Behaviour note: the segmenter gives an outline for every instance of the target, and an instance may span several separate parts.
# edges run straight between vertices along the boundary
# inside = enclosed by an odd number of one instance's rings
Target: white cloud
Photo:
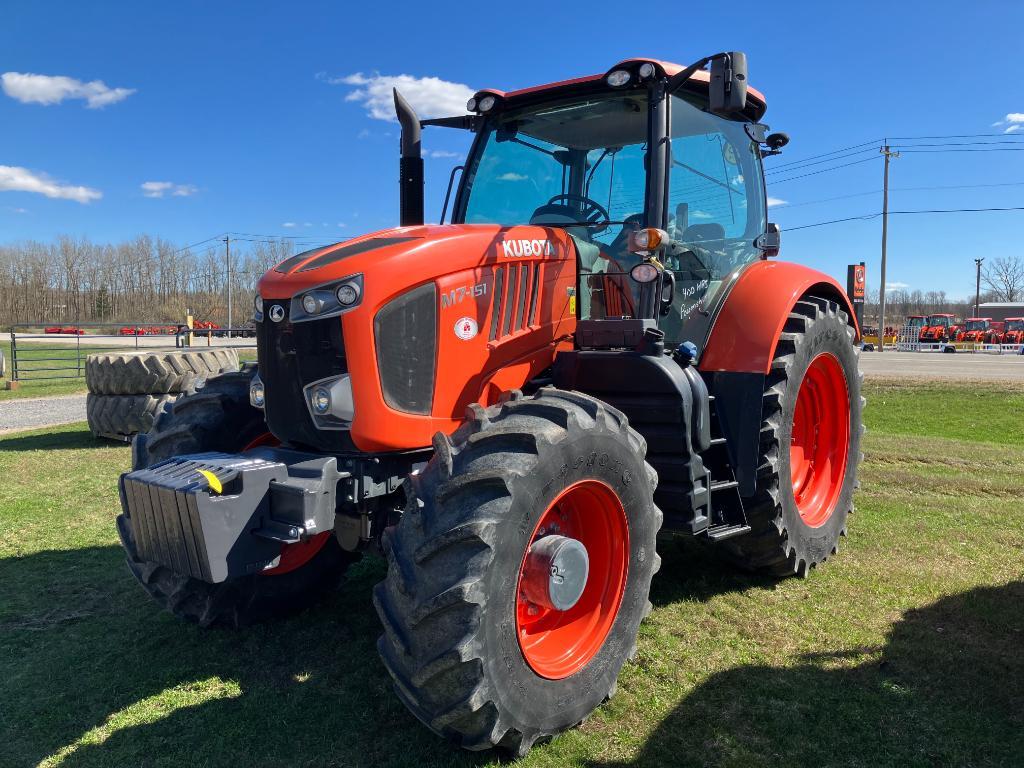
[[[443,150],[431,150],[426,152],[426,155],[431,158],[441,159],[452,158],[459,158],[461,157],[460,153]]]
[[[296,223],[292,222],[288,221],[290,222],[284,222],[281,227],[288,228],[292,228],[296,227]]]
[[[15,213],[20,214],[24,214],[28,213],[28,210],[22,207],[11,207],[8,209]]]
[[[102,198],[102,193],[98,190],[83,186],[68,185],[55,181],[45,174],[34,172],[22,167],[0,165],[0,191],[19,191],[37,193],[50,198],[73,200],[82,204]]]
[[[99,80],[84,82],[65,76],[51,76],[27,73],[7,72],[0,75],[0,86],[7,95],[23,103],[37,103],[45,105],[58,104],[66,99],[81,99],[87,101],[87,108],[100,108],[120,101],[135,93],[135,89],[121,88],[111,88]]]
[[[712,214],[699,210],[695,210],[690,213],[691,217],[695,219],[709,219],[713,218]]]
[[[354,90],[346,95],[345,100],[361,103],[373,119],[396,122],[392,89],[397,88],[422,118],[461,115],[466,113],[465,105],[474,92],[469,86],[440,79],[436,77],[415,77],[411,75],[367,75],[357,73],[341,77],[329,77],[321,72],[316,77],[332,85],[356,86]]]
[[[513,172],[507,172],[497,177],[497,180],[508,181],[514,182],[527,180],[528,177],[525,175]]]
[[[338,228],[343,228],[347,226],[347,224],[343,222],[338,222],[337,225]]]
[[[162,181],[148,181],[141,184],[140,186],[143,191],[144,196],[152,198],[161,198],[168,194],[172,196],[190,196],[196,193],[199,189],[195,186],[190,184],[177,184],[172,182]]]
[[[886,291],[892,291],[905,289],[911,287],[907,283],[895,281],[893,282],[886,282]]]
[[[1024,129],[1024,113],[1008,113],[1005,118],[992,124],[995,127],[1006,126],[1003,133],[1013,133]]]
[[[769,208],[778,206],[787,205],[788,203],[787,201],[769,196],[767,199],[767,206]]]

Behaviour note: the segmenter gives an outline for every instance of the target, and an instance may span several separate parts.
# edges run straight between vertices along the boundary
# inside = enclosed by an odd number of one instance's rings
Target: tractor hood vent
[[[396,236],[370,238],[329,250],[314,258],[310,257],[315,253],[324,249],[317,249],[299,254],[284,261],[276,267],[275,271],[286,274],[305,262],[297,271],[302,272],[310,271],[365,252],[422,238],[410,236]]]

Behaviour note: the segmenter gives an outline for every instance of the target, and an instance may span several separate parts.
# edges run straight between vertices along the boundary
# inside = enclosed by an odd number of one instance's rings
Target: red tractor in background
[[[996,323],[990,318],[975,318],[966,318],[963,332],[958,340],[963,342],[985,344],[1000,343],[1001,335],[999,329],[1002,323]]]
[[[925,322],[925,326],[920,330],[919,339],[922,343],[944,343],[949,341],[954,337],[953,332],[955,316],[951,314],[934,314],[928,316]]]
[[[927,325],[927,317],[919,315],[911,315],[907,317],[907,321],[900,333],[900,340],[913,343],[923,341],[922,337]]]
[[[421,121],[399,93],[394,94],[401,129],[400,226],[291,256],[262,276],[254,304],[259,366],[211,378],[201,390],[173,401],[133,446],[133,471],[122,476],[118,528],[131,572],[162,607],[198,624],[235,626],[294,612],[329,592],[360,554],[383,554],[388,573],[372,595],[383,628],[377,647],[401,700],[428,728],[468,749],[502,748],[518,754],[587,718],[614,690],[622,665],[634,656],[663,537],[695,536],[741,567],[772,576],[804,575],[838,551],[852,508],[863,427],[857,323],[844,289],[830,275],[769,258],[779,253],[779,229],[768,222],[762,158],[778,153],[788,139],[761,124],[766,99],[749,86],[743,53],[712,55],[688,67],[646,58],[624,60],[603,73],[510,92],[489,89],[476,92],[463,115]],[[425,125],[472,132],[474,137],[448,224],[424,224],[421,130]]]
[[[1024,344],[1024,317],[1014,317],[1006,319],[1001,341],[1002,344],[1013,344],[1015,345]]]

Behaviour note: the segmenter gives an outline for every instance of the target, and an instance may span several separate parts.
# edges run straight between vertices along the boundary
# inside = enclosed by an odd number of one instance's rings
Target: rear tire
[[[141,560],[137,553],[130,519],[124,513],[116,520],[129,569],[146,591],[163,607],[178,617],[205,626],[241,626],[294,614],[310,606],[336,587],[346,569],[359,556],[342,549],[333,533],[327,532],[306,542],[284,547],[278,570],[213,584],[179,574],[160,564]],[[211,451],[239,452],[268,431],[263,414],[248,403],[249,384],[255,371],[248,369],[211,378],[196,392],[181,397],[159,415],[151,432],[137,436],[133,444],[133,468],[139,469],[178,455]]]
[[[389,565],[387,578],[375,588],[374,601],[385,630],[377,644],[401,700],[428,728],[472,751],[500,747],[522,756],[537,742],[578,724],[613,693],[622,664],[635,653],[638,625],[649,612],[648,589],[660,562],[654,547],[663,516],[652,501],[656,475],[643,459],[647,446],[621,413],[585,395],[546,388],[526,400],[517,392],[507,401],[487,409],[473,406],[467,423],[449,438],[439,433],[434,440],[435,454],[424,470],[407,481],[408,506],[399,524],[385,532],[384,546]],[[627,535],[605,538],[617,546],[587,545],[591,564],[584,591],[574,607],[544,615],[559,632],[569,625],[563,646],[537,646],[522,612],[549,611],[526,600],[522,579],[528,548],[546,532],[539,525],[555,510],[568,536],[576,513],[586,514],[588,533],[602,530],[600,521],[621,518]],[[567,494],[595,492],[609,507],[581,502],[580,509],[560,507]],[[604,568],[604,562],[623,563],[625,569]]]
[[[807,575],[809,570],[839,551],[839,538],[846,535],[848,515],[853,511],[853,495],[857,482],[862,426],[861,374],[858,367],[859,351],[854,344],[854,332],[845,313],[833,301],[809,296],[796,303],[785,324],[766,382],[763,399],[757,491],[745,508],[751,532],[723,543],[725,556],[744,568],[778,576]],[[848,415],[829,422],[831,414],[848,403]],[[843,461],[841,473],[836,467]]]

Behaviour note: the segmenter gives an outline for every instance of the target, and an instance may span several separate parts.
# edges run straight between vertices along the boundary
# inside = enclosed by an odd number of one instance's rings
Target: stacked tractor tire
[[[94,436],[123,439],[135,434],[148,432],[161,411],[184,394],[193,391],[211,376],[238,370],[239,364],[236,352],[230,349],[210,349],[201,351],[128,352],[90,355],[86,361],[87,405],[88,424]]]

